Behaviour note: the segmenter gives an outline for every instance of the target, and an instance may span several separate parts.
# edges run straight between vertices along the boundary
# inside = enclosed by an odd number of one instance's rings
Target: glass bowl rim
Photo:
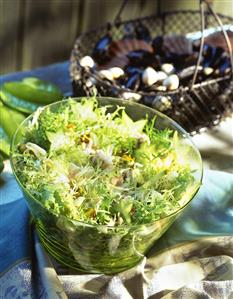
[[[172,119],[166,115],[155,109],[141,104],[136,102],[127,101],[123,98],[119,98],[99,96],[85,97],[73,97],[65,98],[62,100],[48,104],[49,105],[42,106],[42,111],[51,107],[59,105],[63,103],[68,102],[72,100],[79,102],[85,99],[89,99],[94,98],[98,101],[105,100],[109,100],[118,104],[125,105],[131,105],[140,107],[141,109],[145,109],[158,116],[166,120],[175,127],[178,131],[184,135],[192,146],[196,153],[200,164],[200,176],[198,181],[199,185],[194,193],[187,202],[178,209],[171,213],[165,216],[151,222],[146,223],[134,224],[126,224],[117,226],[113,226],[101,224],[94,224],[81,221],[73,219],[61,214],[57,214],[47,208],[37,199],[30,193],[22,183],[19,178],[16,174],[16,169],[13,160],[15,141],[19,132],[25,125],[35,114],[37,110],[24,119],[18,127],[11,141],[10,152],[10,162],[13,174],[18,184],[23,191],[28,196],[36,202],[43,209],[47,211],[57,217],[65,218],[73,224],[75,224],[94,228],[94,227],[114,230],[124,228],[124,229],[129,228],[138,228],[153,225],[158,222],[170,218],[174,216],[183,210],[192,200],[200,189],[203,177],[203,162],[200,153],[198,149],[192,140],[189,134],[176,122]]]

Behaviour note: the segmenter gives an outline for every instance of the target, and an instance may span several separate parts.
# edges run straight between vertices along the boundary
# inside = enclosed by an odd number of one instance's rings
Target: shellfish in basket
[[[100,79],[112,83],[120,88],[130,89],[134,92],[143,91],[148,93],[157,91],[161,92],[166,91],[172,91],[177,89],[181,86],[189,86],[195,71],[197,72],[197,76],[196,83],[226,75],[230,72],[230,60],[222,35],[217,32],[206,37],[200,65],[196,70],[196,65],[200,47],[200,40],[194,41],[186,36],[178,34],[152,37],[148,28],[141,23],[137,23],[134,28],[125,28],[125,35],[122,39],[116,40],[112,39],[110,31],[98,40],[93,50],[91,57],[84,57],[80,60],[80,64],[91,68]],[[228,32],[232,44],[233,42],[233,32]]]

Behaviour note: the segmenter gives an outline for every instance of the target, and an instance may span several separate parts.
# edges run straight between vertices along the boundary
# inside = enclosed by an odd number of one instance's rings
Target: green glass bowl
[[[62,215],[58,215],[48,210],[24,187],[16,173],[14,154],[18,143],[22,141],[24,131],[28,124],[32,119],[33,115],[31,115],[21,124],[14,136],[11,147],[11,161],[12,169],[18,183],[22,189],[26,199],[37,229],[41,241],[45,248],[56,260],[65,265],[80,271],[92,273],[103,273],[110,274],[117,273],[132,267],[140,261],[153,245],[156,240],[160,238],[192,199],[198,190],[198,187],[190,192],[188,197],[182,198],[183,207],[168,216],[148,224],[132,225],[126,225],[115,227],[100,225],[92,225],[70,219]],[[169,128],[176,131],[180,138],[180,142],[179,147],[181,160],[189,163],[193,172],[196,182],[200,185],[202,178],[202,161],[199,152],[192,142],[188,134],[176,123],[164,115],[148,107],[135,103],[113,98],[104,98],[97,98],[100,105],[110,105],[109,112],[113,112],[117,106],[124,106],[127,113],[133,120],[143,119],[147,115],[150,119],[156,117],[155,127],[159,129]],[[56,111],[59,106],[64,104],[64,100],[49,105],[44,108],[49,107],[52,111]],[[80,101],[81,97],[74,100]]]

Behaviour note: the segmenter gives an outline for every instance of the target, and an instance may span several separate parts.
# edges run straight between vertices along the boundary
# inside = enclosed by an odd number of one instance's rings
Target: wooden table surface
[[[208,130],[204,133],[194,136],[193,139],[194,142],[199,149],[201,153],[204,163],[204,167],[209,169],[220,170],[229,172],[233,173],[233,117],[231,117],[222,122],[221,124],[213,128]],[[65,96],[72,96],[72,88],[69,76],[69,62],[65,60],[65,62],[53,64],[48,66],[29,71],[22,72],[18,72],[2,76],[0,79],[1,84],[8,81],[19,80],[25,77],[33,76],[52,82],[60,87]]]

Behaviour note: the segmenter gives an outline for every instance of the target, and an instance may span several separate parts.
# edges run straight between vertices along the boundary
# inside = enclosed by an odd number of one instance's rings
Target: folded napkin
[[[86,298],[122,299],[135,298],[162,299],[175,298],[227,298],[233,298],[233,175],[228,173],[213,171],[206,171],[204,176],[203,185],[198,193],[184,213],[174,223],[168,231],[154,246],[148,255],[135,267],[117,275],[89,274],[80,274],[59,264],[45,252],[30,222],[29,214],[26,204],[7,164],[0,181],[0,298],[8,299],[19,298],[44,298],[48,299],[65,298]]]

